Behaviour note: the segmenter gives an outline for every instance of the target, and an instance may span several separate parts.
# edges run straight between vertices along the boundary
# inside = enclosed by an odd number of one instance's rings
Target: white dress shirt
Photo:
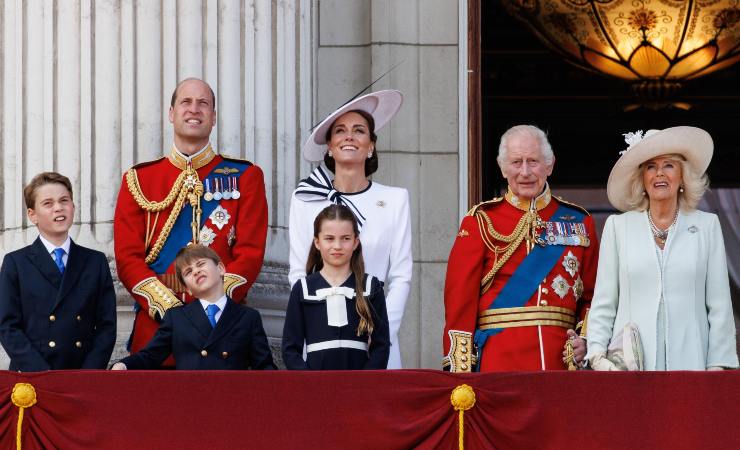
[[[178,149],[174,143],[172,144],[173,148],[177,153],[180,156],[188,162],[194,159],[206,150],[211,145],[210,140],[205,146],[193,154],[189,156],[183,153]]]
[[[212,303],[206,300],[200,299],[199,300],[207,316],[206,308],[211,304],[215,304],[219,307],[219,311],[215,314],[215,318],[216,324],[220,318],[228,300],[225,294],[219,300],[214,303]]]
[[[42,236],[40,234],[39,237],[53,261],[56,262],[56,258],[53,252],[57,248],[61,248],[64,250],[64,254],[62,257],[62,261],[65,267],[67,266],[68,257],[70,249],[71,243],[71,239],[68,235],[65,241],[61,246],[56,246]]]

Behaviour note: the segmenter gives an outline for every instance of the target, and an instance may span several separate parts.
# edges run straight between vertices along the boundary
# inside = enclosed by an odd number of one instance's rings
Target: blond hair
[[[681,185],[683,192],[679,189],[678,196],[678,206],[681,211],[686,212],[690,212],[695,210],[699,202],[709,186],[708,176],[706,174],[698,175],[682,155],[678,154],[659,155],[666,158],[674,159],[680,164],[682,178]],[[645,211],[649,205],[649,199],[647,195],[643,181],[644,161],[631,173],[626,202],[630,210]]]

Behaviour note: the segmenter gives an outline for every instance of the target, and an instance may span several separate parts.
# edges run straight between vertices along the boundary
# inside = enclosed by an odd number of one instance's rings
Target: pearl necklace
[[[676,223],[677,221],[679,209],[677,207],[673,220],[670,226],[664,230],[660,230],[655,224],[648,209],[647,213],[650,226],[653,234],[655,238],[659,241],[661,245],[664,245],[667,239],[669,231]]]

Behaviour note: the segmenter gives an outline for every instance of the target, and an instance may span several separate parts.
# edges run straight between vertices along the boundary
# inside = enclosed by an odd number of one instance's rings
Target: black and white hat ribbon
[[[332,203],[346,206],[353,212],[358,223],[358,227],[361,232],[366,218],[352,201],[347,196],[334,189],[331,178],[327,170],[322,165],[318,165],[311,173],[308,177],[300,181],[294,195],[299,199],[306,202],[328,200]]]

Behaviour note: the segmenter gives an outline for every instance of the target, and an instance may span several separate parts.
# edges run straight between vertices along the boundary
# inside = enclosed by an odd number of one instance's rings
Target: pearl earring
[[[329,158],[333,158],[333,154],[331,150],[329,150],[328,153]]]
[[[682,193],[684,192],[684,188],[682,186],[679,188],[679,192]]]
[[[645,196],[646,195],[646,191],[642,191],[642,196]]]
[[[371,159],[372,155],[372,152],[369,152],[367,158],[370,159]]]

